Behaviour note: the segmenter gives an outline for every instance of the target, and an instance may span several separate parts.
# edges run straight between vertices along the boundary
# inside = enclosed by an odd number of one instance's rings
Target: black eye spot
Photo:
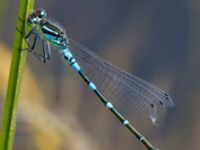
[[[151,103],[150,105],[153,109],[154,108],[154,104]]]
[[[159,101],[160,105],[163,105],[163,102],[161,101]]]

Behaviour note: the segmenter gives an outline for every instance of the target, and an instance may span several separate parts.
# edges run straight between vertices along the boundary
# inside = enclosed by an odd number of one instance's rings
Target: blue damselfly
[[[50,45],[58,49],[59,53],[64,59],[64,61],[72,67],[74,71],[78,73],[81,77],[87,84],[90,89],[99,97],[102,102],[120,121],[126,127],[145,145],[147,149],[156,150],[156,149],[149,141],[145,139],[143,135],[138,132],[131,124],[132,118],[135,114],[139,114],[143,116],[149,117],[154,125],[156,122],[156,112],[157,108],[173,107],[174,105],[173,101],[167,93],[153,85],[118,68],[95,54],[91,51],[85,47],[74,41],[69,39],[65,33],[64,29],[57,23],[54,22],[47,18],[45,10],[39,9],[32,12],[28,17],[27,21],[31,26],[31,30],[25,37],[28,44],[28,49],[38,57],[45,62],[50,59],[51,55]],[[42,40],[43,54],[41,55],[33,51],[37,42],[36,41],[38,37]],[[34,33],[34,37],[32,45],[29,42],[29,37]]]

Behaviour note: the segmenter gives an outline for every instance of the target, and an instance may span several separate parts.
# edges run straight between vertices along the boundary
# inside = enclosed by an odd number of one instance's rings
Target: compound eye
[[[38,17],[41,18],[42,18],[46,17],[46,13],[44,9],[40,9],[39,11],[38,9]]]
[[[37,21],[37,17],[33,16],[30,15],[27,19],[27,20],[30,24],[34,24],[37,23],[38,19]]]

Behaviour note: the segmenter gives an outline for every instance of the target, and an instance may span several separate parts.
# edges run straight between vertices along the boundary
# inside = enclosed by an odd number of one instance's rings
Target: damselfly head
[[[44,9],[40,9],[36,10],[29,15],[27,21],[31,24],[39,24],[40,21],[46,17],[46,13]]]

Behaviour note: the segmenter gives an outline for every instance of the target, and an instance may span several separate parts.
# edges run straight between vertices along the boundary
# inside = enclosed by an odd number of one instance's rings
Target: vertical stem
[[[14,42],[12,60],[10,69],[10,73],[7,92],[3,116],[2,126],[0,134],[0,150],[11,150],[12,148],[14,137],[16,120],[16,116],[18,108],[18,102],[20,90],[24,67],[26,61],[27,51],[23,51],[21,50],[27,46],[22,34],[23,32],[24,31],[29,29],[25,26],[27,15],[31,12],[34,5],[34,0],[20,0],[20,5],[16,27],[18,30],[15,34],[15,38]]]

